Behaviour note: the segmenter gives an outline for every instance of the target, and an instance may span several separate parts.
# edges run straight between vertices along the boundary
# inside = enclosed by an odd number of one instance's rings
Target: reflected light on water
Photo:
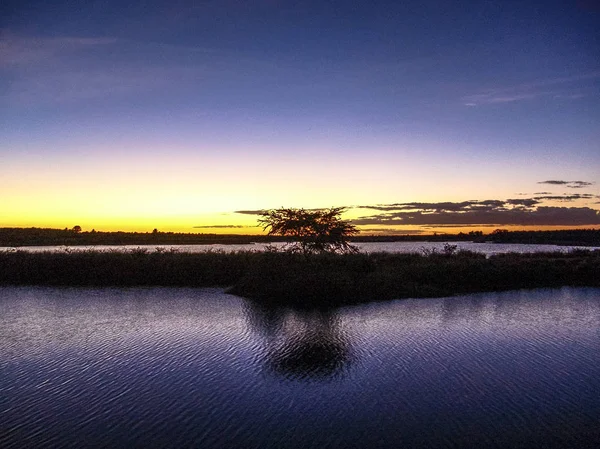
[[[519,291],[446,298],[392,301],[326,310],[268,308],[213,289],[150,288],[102,289],[0,288],[0,444],[2,448],[92,446],[123,447],[275,447],[298,448],[347,447],[594,447],[600,436],[600,292],[592,288]]]

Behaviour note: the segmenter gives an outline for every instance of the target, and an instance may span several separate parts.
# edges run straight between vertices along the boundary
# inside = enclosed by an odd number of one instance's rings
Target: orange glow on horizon
[[[13,228],[33,228],[70,229],[77,225],[81,227],[83,232],[88,232],[93,230],[101,232],[131,232],[148,233],[156,229],[161,232],[169,232],[190,234],[245,235],[266,235],[265,231],[251,220],[245,220],[246,224],[232,225],[199,224],[189,225],[189,219],[182,222],[171,221],[167,219],[153,220],[103,220],[93,221],[81,220],[59,221],[50,219],[46,220],[5,222],[0,225],[0,227]],[[509,231],[540,231],[563,230],[592,229],[600,230],[600,225],[554,226],[533,226],[511,225],[487,226],[454,226],[450,227],[422,226],[370,226],[357,226],[360,232],[358,236],[369,236],[436,235],[481,232],[485,235],[490,234],[497,229],[505,229]]]

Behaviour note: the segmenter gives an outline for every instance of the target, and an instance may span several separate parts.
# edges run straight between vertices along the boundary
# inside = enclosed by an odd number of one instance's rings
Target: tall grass
[[[476,292],[545,287],[574,286],[600,286],[600,251],[582,251],[520,254],[514,253],[500,254],[486,258],[483,254],[468,252],[421,254],[362,253],[341,255],[323,254],[308,256],[278,252],[206,252],[202,253],[133,251],[99,251],[48,252],[0,251],[0,285],[109,286],[158,286],[227,287],[232,293],[270,303],[338,305],[364,301],[411,297],[431,297]]]
[[[0,252],[0,284],[30,285],[85,286],[194,286],[200,287],[232,285],[245,272],[251,253],[243,252],[228,254],[221,252],[180,253],[168,251],[151,252],[141,249],[126,251],[97,251],[93,250],[44,252],[10,251]]]

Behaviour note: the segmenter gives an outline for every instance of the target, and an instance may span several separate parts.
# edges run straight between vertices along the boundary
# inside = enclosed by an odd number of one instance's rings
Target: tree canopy
[[[333,207],[328,209],[305,210],[307,209],[282,208],[265,211],[258,221],[264,230],[268,230],[268,235],[274,235],[290,237],[294,240],[287,249],[293,252],[301,252],[305,254],[327,252],[339,253],[356,252],[357,248],[349,244],[348,237],[359,233],[358,229],[348,221],[340,219],[345,207]]]

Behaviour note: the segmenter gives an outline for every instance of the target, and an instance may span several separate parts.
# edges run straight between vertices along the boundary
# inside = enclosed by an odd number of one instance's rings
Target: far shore
[[[91,246],[140,245],[184,245],[241,244],[287,242],[290,238],[262,235],[224,234],[187,233],[162,232],[157,230],[150,232],[122,232],[82,231],[76,227],[71,229],[25,228],[0,228],[0,247],[53,246]],[[557,230],[549,231],[509,231],[497,229],[488,233],[473,231],[468,233],[446,234],[376,235],[361,235],[350,237],[349,242],[449,242],[504,243],[600,247],[600,229]]]

